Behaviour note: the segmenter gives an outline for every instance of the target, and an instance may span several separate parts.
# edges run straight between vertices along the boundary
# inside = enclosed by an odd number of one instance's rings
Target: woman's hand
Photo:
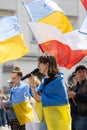
[[[68,91],[68,97],[70,98],[74,98],[76,95],[77,94],[73,91]]]
[[[32,75],[28,78],[29,84],[33,86],[35,83],[35,76],[31,74]]]
[[[39,95],[37,95],[36,99],[37,101],[41,101],[41,96]]]

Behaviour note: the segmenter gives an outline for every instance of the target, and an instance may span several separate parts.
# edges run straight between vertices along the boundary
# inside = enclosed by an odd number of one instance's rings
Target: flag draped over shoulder
[[[32,20],[32,21],[45,23],[48,24],[55,26],[57,28],[63,33],[69,32],[73,30],[73,29],[67,17],[66,17],[61,9],[57,4],[50,0],[33,0],[33,1],[25,3],[24,4],[25,7]]]
[[[38,88],[38,92],[41,91],[42,93],[42,101],[43,111],[44,115],[48,130],[71,130],[71,121],[70,112],[70,108],[68,100],[67,93],[65,85],[63,76],[62,77],[61,72],[55,80],[51,80],[50,84],[49,82],[44,88],[44,82],[47,80],[46,77],[43,79],[39,87]]]
[[[53,105],[55,106],[48,107],[50,106],[44,107],[43,106],[43,110],[45,117],[45,119],[47,124],[48,130],[71,130],[71,125],[70,110],[70,106],[69,105],[57,106]]]
[[[20,125],[27,124],[27,123],[32,121],[34,118],[32,107],[29,102],[29,95],[30,97],[29,92],[29,86],[25,83],[19,83],[21,84],[17,87],[13,87],[11,90],[11,96],[12,104],[18,120],[20,124]]]
[[[81,1],[87,11],[87,0],[81,0]]]
[[[62,34],[59,30],[52,26],[47,24],[39,23],[31,23],[30,21],[29,25],[34,35],[37,40],[42,51],[45,52],[50,53],[55,55],[57,62],[60,66],[65,67],[69,69],[77,63],[84,57],[87,55],[87,35],[81,34],[83,33],[78,32],[78,30],[64,34]]]
[[[25,55],[29,51],[24,41],[23,35],[21,34],[20,27],[18,23],[18,18],[15,16],[8,16],[4,17],[5,16],[1,17],[0,18],[0,63],[2,63],[10,60],[14,60],[19,58]]]

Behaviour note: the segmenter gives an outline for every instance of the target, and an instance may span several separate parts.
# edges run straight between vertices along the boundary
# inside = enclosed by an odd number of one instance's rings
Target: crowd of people
[[[75,71],[73,76],[73,80],[72,84],[68,85],[67,86],[65,82],[63,73],[61,73],[57,64],[54,56],[50,54],[45,53],[38,58],[38,66],[39,72],[32,74],[27,78],[27,82],[25,81],[21,81],[21,80],[23,76],[21,69],[19,67],[15,67],[12,72],[11,75],[11,79],[8,81],[10,90],[9,95],[11,96],[5,95],[4,96],[3,91],[4,90],[0,89],[0,127],[4,127],[7,123],[9,127],[10,126],[11,130],[65,130],[86,130],[87,128],[87,69],[84,65],[80,65],[75,68]]]
[[[2,101],[6,100],[6,98],[4,94],[3,95],[3,91],[4,90],[0,89],[0,127],[3,126],[5,126],[6,122],[6,114],[3,108]]]

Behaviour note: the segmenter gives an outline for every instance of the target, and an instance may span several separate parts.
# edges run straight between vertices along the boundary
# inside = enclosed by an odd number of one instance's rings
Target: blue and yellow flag
[[[34,117],[34,116],[33,112],[32,107],[29,102],[29,87],[27,83],[21,82],[19,86],[17,87],[13,87],[11,90],[11,98],[12,104],[18,120],[20,124],[20,125],[27,124],[29,122],[33,121]]]
[[[8,17],[2,16],[4,17],[0,17],[0,63],[3,63],[10,60],[14,60],[19,58],[23,56],[29,52],[29,50],[26,45],[22,34],[20,28],[19,23],[18,25],[18,20],[17,16],[6,16]]]
[[[44,78],[41,84],[37,90],[42,92],[42,103],[43,111],[44,115],[48,130],[71,130],[71,121],[70,112],[70,108],[68,100],[67,93],[64,80],[62,73],[61,76],[60,76],[45,86],[44,87],[44,82],[48,79]]]
[[[24,5],[26,9],[32,20],[32,21],[45,23],[48,24],[52,25],[56,27],[58,29],[63,33],[69,32],[73,30],[72,26],[69,21],[67,17],[66,17],[61,9],[57,4],[50,0],[32,0],[34,1],[24,3]]]

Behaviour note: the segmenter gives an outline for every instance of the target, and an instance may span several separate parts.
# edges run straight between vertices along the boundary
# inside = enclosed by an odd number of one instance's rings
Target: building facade
[[[0,65],[0,86],[7,86],[7,81],[10,77],[10,73],[12,70],[14,66],[20,66],[22,69],[24,74],[28,73],[33,70],[33,69],[37,67],[37,59],[41,52],[29,28],[27,24],[28,21],[30,21],[29,16],[28,16],[26,11],[22,4],[21,0],[4,0],[0,1],[0,16],[7,16],[14,15],[18,15],[20,26],[21,24],[23,34],[24,34],[25,41],[30,50],[29,54],[17,60],[8,62],[5,63]],[[86,12],[80,0],[55,0],[55,1],[63,10],[66,16],[68,17],[72,24],[74,28],[75,29],[79,28],[81,25],[83,21],[86,14]],[[68,75],[74,70],[74,66],[71,70],[66,70],[68,69],[61,68],[65,74],[65,78],[67,79]],[[86,62],[83,61],[82,64],[86,65]],[[30,1],[28,0],[22,0],[25,2]]]

